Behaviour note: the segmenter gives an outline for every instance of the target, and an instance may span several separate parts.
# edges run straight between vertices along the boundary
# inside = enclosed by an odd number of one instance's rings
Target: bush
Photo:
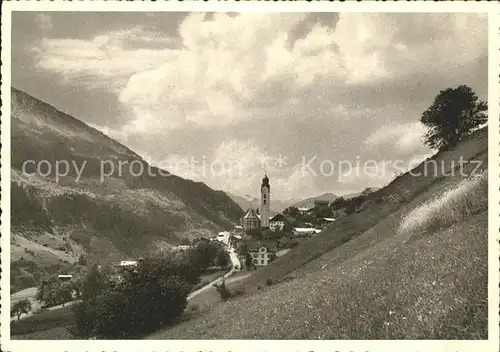
[[[271,286],[273,284],[273,280],[270,278],[269,277],[266,281],[266,285],[269,286]]]
[[[221,298],[222,301],[227,301],[232,296],[229,290],[226,285],[224,280],[223,280],[219,283],[214,285]]]
[[[481,176],[464,180],[437,198],[428,201],[404,216],[399,227],[399,231],[409,233],[431,231],[440,228],[445,228],[467,217],[487,209],[488,205],[488,185],[487,170]]]
[[[82,303],[75,307],[75,325],[74,330],[78,336],[84,338],[113,339],[139,337],[177,319],[187,306],[187,297],[193,285],[187,282],[190,278],[185,272],[172,265],[172,261],[150,258],[139,263],[136,267],[124,270],[121,282],[114,281],[105,274],[101,274],[98,280],[92,280],[98,283],[93,290],[88,290]]]

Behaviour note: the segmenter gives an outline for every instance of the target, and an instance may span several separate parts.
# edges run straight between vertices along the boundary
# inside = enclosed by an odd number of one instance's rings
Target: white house
[[[270,218],[269,225],[270,230],[273,231],[282,231],[284,228],[286,221],[286,219],[284,215],[280,213]]]
[[[252,265],[256,267],[260,267],[268,265],[276,256],[276,243],[269,241],[247,241],[246,244],[248,253],[252,259]]]
[[[228,245],[228,242],[231,235],[231,233],[227,231],[222,231],[224,232],[219,232],[216,239],[217,239],[217,241],[221,242],[226,245]]]
[[[120,262],[119,266],[123,267],[132,266],[137,266],[137,261],[124,260]]]

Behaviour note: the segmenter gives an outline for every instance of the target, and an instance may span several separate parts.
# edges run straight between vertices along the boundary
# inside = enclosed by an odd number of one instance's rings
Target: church
[[[267,229],[269,228],[270,214],[270,185],[268,177],[266,173],[262,180],[260,192],[261,197],[260,208],[257,213],[254,209],[249,209],[242,219],[242,225],[245,232],[247,232],[253,229],[259,229],[257,228]]]

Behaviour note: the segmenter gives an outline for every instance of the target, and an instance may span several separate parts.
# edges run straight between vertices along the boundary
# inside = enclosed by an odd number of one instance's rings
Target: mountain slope
[[[206,236],[221,230],[231,228],[243,214],[243,210],[223,192],[213,190],[203,183],[184,179],[149,165],[131,150],[82,122],[19,90],[11,88],[11,118],[12,236],[13,240],[12,261],[22,259],[44,266],[65,263],[70,264],[82,253],[96,260],[115,260],[142,255],[147,251],[169,246],[178,243],[183,238]],[[35,165],[42,161],[42,172],[49,171],[46,166],[51,165],[52,171],[45,177],[35,174]],[[65,171],[64,161],[70,166],[66,176],[56,179],[55,169],[58,162],[61,171]],[[23,163],[30,161],[23,173]],[[80,176],[75,166],[82,171]],[[110,176],[103,177],[103,171]]]
[[[488,216],[487,191],[488,135],[486,127],[466,138],[452,150],[440,152],[411,171],[415,177],[408,173],[397,178],[385,187],[369,194],[363,206],[358,212],[340,219],[321,233],[245,279],[228,286],[245,294],[229,302],[213,304],[203,308],[197,317],[151,335],[152,339],[168,338],[293,339],[487,339],[487,298]],[[468,177],[474,172],[481,175],[478,182],[475,177]],[[459,164],[461,156],[467,162]],[[458,172],[461,164],[464,172]]]
[[[311,208],[314,206],[314,202],[317,200],[327,201],[331,202],[337,198],[338,198],[338,196],[332,193],[324,193],[324,194],[317,196],[308,198],[300,201],[294,204],[293,205],[293,206],[298,208],[303,207]]]

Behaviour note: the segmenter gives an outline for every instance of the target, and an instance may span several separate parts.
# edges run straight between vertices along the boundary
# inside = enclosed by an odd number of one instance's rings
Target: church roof
[[[254,209],[249,209],[246,214],[245,214],[243,218],[246,219],[253,218],[258,219],[258,217]]]

